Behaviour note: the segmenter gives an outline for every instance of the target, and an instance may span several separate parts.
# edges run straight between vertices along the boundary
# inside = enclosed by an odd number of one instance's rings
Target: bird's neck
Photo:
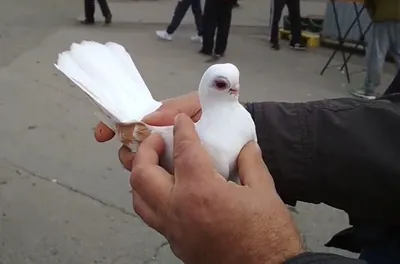
[[[204,113],[204,110],[211,109],[215,107],[219,108],[223,107],[227,107],[230,105],[235,105],[235,103],[238,103],[238,97],[236,97],[226,94],[221,94],[216,92],[208,91],[206,92],[199,92],[199,98],[201,106]]]
[[[201,104],[203,114],[210,113],[215,116],[216,115],[222,114],[228,112],[237,105],[239,104],[238,100],[237,98],[225,95],[226,96],[203,96],[205,97],[200,96],[200,106]]]

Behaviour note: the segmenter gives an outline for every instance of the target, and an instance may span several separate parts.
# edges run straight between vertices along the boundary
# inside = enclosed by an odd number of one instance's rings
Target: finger
[[[95,138],[98,142],[103,142],[108,141],[114,137],[115,133],[107,126],[104,123],[100,122],[96,126],[94,134]]]
[[[145,117],[142,122],[152,125],[173,125],[174,123],[175,116],[180,113],[183,113],[191,117],[193,121],[197,122],[201,115],[201,110],[199,98],[197,92],[194,92],[178,97],[170,99],[163,101],[163,103],[159,109]]]
[[[159,109],[152,113],[147,116],[144,117],[142,121],[147,124],[151,125],[162,126],[166,126],[173,125],[175,116],[179,113],[179,109],[167,109],[160,107]]]
[[[160,222],[158,217],[154,211],[145,203],[141,197],[136,191],[132,191],[132,195],[133,199],[132,204],[133,202],[133,208],[137,215],[150,227],[158,231],[159,232],[161,232],[159,225]]]
[[[265,188],[266,186],[274,188],[273,180],[262,158],[262,154],[260,149],[257,143],[253,142],[249,142],[244,146],[239,155],[238,160],[238,170],[240,178],[242,184],[252,187],[260,187]]]
[[[215,174],[212,162],[209,156],[202,146],[193,122],[189,117],[184,114],[178,114],[175,120],[174,131],[174,156],[175,178],[189,178],[193,183],[202,178],[210,178],[210,175]]]
[[[133,163],[133,167],[137,166],[154,165],[158,165],[159,163],[160,158],[163,154],[165,149],[165,145],[164,141],[160,135],[155,133],[153,133],[148,137],[140,144],[134,160]]]
[[[192,122],[196,122],[200,120],[202,113],[202,109],[200,109],[192,116],[191,115],[191,119],[194,121]]]
[[[173,186],[172,175],[171,175],[158,165],[148,165],[144,167],[138,165],[133,168],[130,180],[130,184],[134,191],[138,193],[142,199],[153,211],[158,212],[165,212],[167,209],[167,203]]]
[[[187,115],[190,117],[194,116],[201,108],[199,98],[197,90],[196,92],[192,92],[172,99],[166,100],[163,104],[166,108],[170,104],[176,105],[179,113],[182,113]]]
[[[126,170],[131,171],[132,169],[132,163],[135,157],[135,153],[132,153],[130,149],[128,147],[124,146],[123,146],[119,149],[118,154],[118,156],[121,163]]]

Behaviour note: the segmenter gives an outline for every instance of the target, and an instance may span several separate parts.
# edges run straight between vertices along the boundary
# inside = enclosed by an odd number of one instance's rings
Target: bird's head
[[[230,63],[226,63],[222,64],[215,64],[209,67],[204,73],[199,86],[199,92],[200,100],[208,100],[212,99],[224,101],[228,100],[231,101],[238,101],[239,93],[240,89],[239,76],[240,74],[238,68],[234,65]]]

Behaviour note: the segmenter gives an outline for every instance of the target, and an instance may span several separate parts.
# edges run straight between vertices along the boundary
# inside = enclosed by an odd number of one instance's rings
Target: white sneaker
[[[163,31],[156,31],[156,35],[160,38],[165,40],[172,41],[172,35],[167,33],[164,29]]]
[[[190,38],[192,42],[196,42],[203,43],[203,38],[201,36],[195,35],[197,36],[193,36]]]

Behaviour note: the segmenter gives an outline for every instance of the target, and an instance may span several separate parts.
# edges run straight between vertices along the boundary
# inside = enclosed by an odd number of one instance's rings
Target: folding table
[[[320,73],[322,76],[331,63],[338,51],[342,54],[343,64],[339,65],[341,71],[345,70],[345,72],[348,83],[350,83],[350,75],[347,63],[350,59],[354,53],[354,51],[349,52],[347,56],[346,55],[344,44],[346,39],[354,26],[357,24],[360,36],[358,40],[355,44],[355,51],[361,44],[365,48],[365,37],[372,25],[372,20],[364,31],[361,25],[360,18],[363,11],[366,11],[364,4],[364,0],[329,0],[332,4],[334,14],[335,22],[338,33],[338,44],[327,62]],[[348,29],[346,30],[344,36],[342,33],[339,22],[337,9],[336,2],[350,2],[353,6],[356,13],[356,17],[350,25]],[[363,4],[360,10],[357,6],[357,4]],[[330,67],[335,67],[334,65]]]

